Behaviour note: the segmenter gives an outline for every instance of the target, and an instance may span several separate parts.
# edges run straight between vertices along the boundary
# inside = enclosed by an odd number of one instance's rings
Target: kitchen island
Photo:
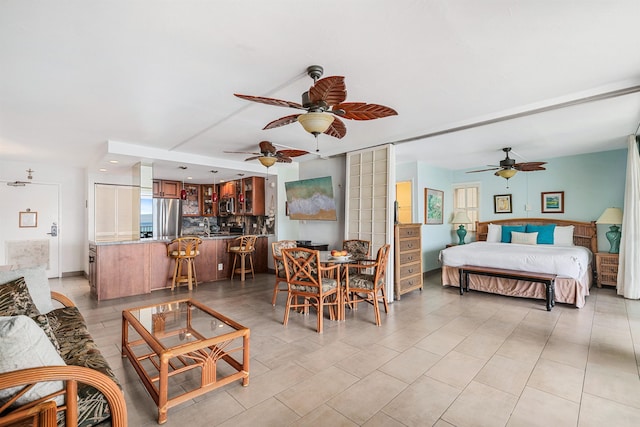
[[[154,290],[170,287],[174,268],[173,261],[167,254],[167,246],[171,239],[149,239],[131,241],[109,242],[89,242],[89,282],[92,296],[98,300],[103,300],[135,295],[147,294]],[[203,241],[199,248],[199,254],[195,260],[198,283],[218,281],[231,278],[231,261],[226,244],[238,235],[213,235],[209,237],[199,236]],[[267,272],[268,245],[268,236],[259,236],[256,243],[256,251],[254,255],[254,269],[257,274]]]

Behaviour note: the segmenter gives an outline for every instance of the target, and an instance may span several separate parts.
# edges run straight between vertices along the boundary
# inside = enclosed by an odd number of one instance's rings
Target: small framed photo
[[[425,188],[425,224],[443,224],[443,220],[444,198],[444,192],[439,190]]]
[[[553,192],[541,192],[541,213],[564,213],[564,191],[557,191]]]
[[[494,195],[494,213],[512,213],[512,194],[505,194],[503,195]]]
[[[22,228],[33,227],[37,227],[37,212],[26,211],[23,211],[19,212],[19,227]]]

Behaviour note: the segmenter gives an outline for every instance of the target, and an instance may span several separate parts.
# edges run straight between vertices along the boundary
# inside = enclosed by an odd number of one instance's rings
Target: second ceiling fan
[[[394,109],[380,105],[361,102],[345,102],[347,94],[344,77],[340,76],[331,76],[320,79],[323,73],[323,67],[316,65],[307,67],[307,74],[315,81],[311,88],[302,94],[302,102],[300,103],[264,97],[238,94],[233,94],[240,98],[251,101],[270,105],[293,108],[306,111],[305,113],[295,114],[279,118],[267,124],[263,129],[271,129],[299,121],[306,131],[317,137],[321,133],[337,138],[343,138],[346,134],[346,126],[341,119],[360,120],[372,120],[398,114]]]
[[[546,162],[528,162],[516,163],[516,160],[509,157],[509,152],[511,151],[511,147],[506,147],[501,150],[505,152],[505,158],[499,162],[499,166],[492,167],[488,169],[469,171],[466,173],[475,173],[495,170],[494,175],[507,179],[507,180],[514,176],[518,171],[525,172],[546,170],[542,165],[546,164]]]

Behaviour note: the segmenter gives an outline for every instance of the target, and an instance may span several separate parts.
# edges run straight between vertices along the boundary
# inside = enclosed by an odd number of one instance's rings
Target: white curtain
[[[629,135],[628,140],[628,154],[622,228],[617,285],[617,294],[630,299],[640,299],[640,156],[635,135]]]

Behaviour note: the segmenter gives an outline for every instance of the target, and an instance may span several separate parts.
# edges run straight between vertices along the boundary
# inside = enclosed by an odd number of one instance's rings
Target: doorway
[[[413,223],[412,218],[412,181],[402,181],[396,183],[396,190],[397,212],[397,218],[398,222],[402,224],[406,224]]]
[[[46,264],[46,271],[49,278],[60,277],[60,261],[59,248],[60,244],[59,229],[59,199],[60,191],[59,184],[28,183],[23,186],[8,186],[6,181],[0,181],[0,199],[7,202],[0,204],[0,265],[17,265],[26,267],[35,265]]]

